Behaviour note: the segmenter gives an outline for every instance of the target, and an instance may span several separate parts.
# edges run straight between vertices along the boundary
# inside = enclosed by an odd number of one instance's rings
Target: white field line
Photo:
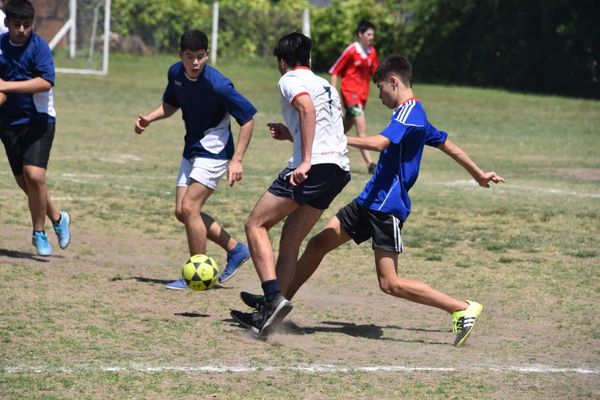
[[[236,366],[216,365],[183,366],[169,365],[155,365],[106,366],[84,365],[79,365],[68,367],[38,366],[0,366],[0,374],[23,374],[60,373],[64,374],[79,373],[102,373],[106,372],[129,373],[145,373],[181,372],[246,373],[274,372],[284,372],[288,371],[312,374],[317,373],[371,373],[394,372],[402,373],[423,372],[439,372],[443,373],[454,372],[492,372],[503,373],[514,372],[524,374],[534,373],[541,374],[600,374],[600,368],[587,368],[577,367],[567,368],[542,365],[519,365],[480,367],[475,366],[455,368],[449,367],[421,367],[394,365],[354,366],[356,367],[326,364],[308,364],[283,367],[257,367],[240,365]]]
[[[534,192],[552,195],[561,195],[581,197],[600,198],[600,193],[579,192],[553,188],[549,188],[528,186],[520,186],[509,184],[493,185],[494,191],[507,192],[509,191],[514,192],[522,192],[520,193]],[[455,187],[478,187],[478,184],[473,180],[456,180],[458,181],[444,182],[427,182],[428,184]]]

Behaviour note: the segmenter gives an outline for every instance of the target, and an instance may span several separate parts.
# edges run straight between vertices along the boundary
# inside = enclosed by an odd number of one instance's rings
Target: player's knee
[[[186,221],[198,214],[197,208],[193,203],[189,202],[183,202],[182,206],[181,207],[181,216],[183,220],[182,222]]]
[[[35,173],[24,172],[24,177],[27,188],[30,188],[35,189],[40,188],[46,185],[46,182],[45,177],[43,174]]]
[[[177,208],[175,211],[175,216],[178,221],[183,223],[184,221],[184,216],[183,212],[181,208]]]
[[[381,291],[386,294],[400,297],[404,297],[403,294],[405,291],[402,280],[398,278],[393,279],[379,278],[379,286]]]

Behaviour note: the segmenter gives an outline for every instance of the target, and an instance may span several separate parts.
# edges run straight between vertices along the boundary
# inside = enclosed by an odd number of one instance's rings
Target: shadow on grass
[[[208,317],[211,315],[192,312],[182,312],[180,313],[174,313],[174,315],[181,316],[189,318],[198,318],[202,317],[203,318]]]
[[[138,282],[155,284],[164,285],[173,281],[173,279],[169,279],[167,280],[154,278],[142,277],[138,276],[130,277],[115,276],[110,280],[114,282],[116,281],[133,280],[139,281]],[[224,287],[217,284],[210,289],[205,292],[208,292],[214,290],[219,290],[224,289],[229,290],[234,288],[230,287]],[[204,291],[198,291],[200,293]]]
[[[417,343],[448,346],[452,343],[421,339],[401,339],[388,337],[384,337],[383,333],[383,329],[392,329],[408,331],[439,333],[448,333],[452,331],[448,330],[427,329],[417,328],[405,328],[395,325],[379,326],[372,324],[359,325],[352,323],[337,321],[322,321],[321,323],[328,326],[301,327],[292,321],[286,320],[281,323],[275,330],[276,333],[286,335],[311,335],[319,332],[344,334],[349,336],[388,341],[410,343]],[[239,325],[235,320],[231,319],[224,320],[239,327]]]
[[[5,256],[10,258],[21,259],[29,259],[34,260],[40,262],[49,262],[49,257],[45,257],[39,256],[35,254],[5,249],[0,249],[0,256]],[[54,257],[63,258],[60,256],[56,256]]]
[[[350,336],[398,342],[415,343],[442,345],[448,345],[448,343],[421,339],[410,340],[387,337],[383,337],[383,329],[393,329],[406,331],[427,332],[437,333],[444,332],[449,332],[444,330],[415,328],[406,328],[395,325],[380,326],[372,324],[358,324],[339,321],[321,321],[325,326],[320,326],[297,328],[307,334],[313,334],[319,332],[341,333]]]

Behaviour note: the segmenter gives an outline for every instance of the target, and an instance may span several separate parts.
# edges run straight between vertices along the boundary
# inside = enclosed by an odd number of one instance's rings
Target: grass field
[[[109,77],[58,76],[55,91],[58,124],[48,176],[51,193],[60,207],[71,212],[73,240],[68,250],[60,251],[52,234],[55,256],[43,259],[34,255],[26,198],[16,188],[3,151],[0,161],[0,399],[104,399],[229,398],[334,399],[600,399],[600,133],[600,101],[537,96],[468,88],[416,85],[415,92],[424,103],[433,124],[444,130],[486,170],[495,170],[509,181],[485,191],[471,183],[466,172],[437,149],[426,149],[421,175],[412,193],[413,211],[402,232],[407,252],[400,257],[400,274],[421,280],[452,295],[481,301],[486,308],[465,348],[453,349],[449,316],[440,311],[388,297],[378,290],[370,245],[346,245],[331,254],[294,300],[295,307],[281,331],[264,341],[254,339],[230,320],[229,309],[243,307],[238,297],[239,290],[260,291],[259,282],[250,262],[227,285],[202,293],[167,291],[162,285],[178,277],[187,252],[184,228],[174,217],[174,183],[183,143],[182,124],[179,115],[151,126],[143,136],[133,134],[134,117],[155,107],[160,101],[172,57],[112,57]],[[243,239],[243,219],[289,157],[291,145],[272,141],[264,125],[280,119],[276,66],[224,63],[218,66],[259,109],[254,136],[245,160],[245,180],[231,188],[222,185],[205,208],[236,236]],[[351,150],[353,180],[322,218],[315,231],[360,191],[368,177],[358,151]],[[386,126],[390,112],[379,103],[373,90],[367,112],[370,132],[376,133]],[[207,251],[223,266],[226,254],[211,243]],[[274,228],[275,248],[280,230]]]

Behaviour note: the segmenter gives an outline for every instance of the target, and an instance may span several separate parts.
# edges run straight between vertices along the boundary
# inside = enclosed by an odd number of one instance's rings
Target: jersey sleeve
[[[181,107],[175,95],[174,90],[173,82],[174,78],[174,74],[172,68],[168,71],[168,83],[163,93],[163,97],[162,98],[163,102],[168,104],[174,107],[179,108]]]
[[[447,140],[448,135],[445,131],[440,131],[431,124],[432,123],[427,122],[425,134],[425,144],[430,146],[437,147],[442,144]]]
[[[352,52],[354,48],[353,43],[344,50],[340,56],[329,70],[329,74],[334,75],[342,75],[349,63],[352,59]]]
[[[395,120],[393,120],[380,134],[390,140],[394,144],[399,144],[403,138],[406,134],[407,130],[407,126]]]
[[[40,77],[49,82],[53,87],[55,80],[55,69],[53,60],[51,52],[49,46],[43,40],[39,40],[34,53],[35,60],[34,61],[35,63],[33,71],[33,77]]]
[[[232,115],[240,126],[243,125],[252,120],[257,111],[255,107],[243,96],[237,91],[231,81],[228,81],[221,85],[220,85],[217,91],[220,101],[228,112]]]
[[[283,76],[279,81],[278,85],[282,98],[291,105],[301,95],[309,94],[309,91],[301,81],[292,77],[287,76]]]

